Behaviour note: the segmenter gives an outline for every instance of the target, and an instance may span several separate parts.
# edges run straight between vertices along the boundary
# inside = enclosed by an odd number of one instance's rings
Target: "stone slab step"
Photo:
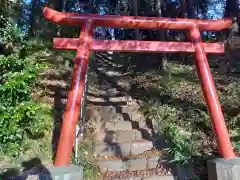
[[[133,171],[150,169],[157,168],[159,165],[159,157],[157,156],[153,157],[145,157],[131,158],[127,158],[112,160],[99,160],[98,163],[99,167],[104,171],[116,172],[121,171]]]
[[[130,130],[132,129],[132,125],[131,122],[127,121],[122,121],[124,122],[106,122],[105,127],[106,131],[115,131],[122,130],[122,131],[126,130]]]
[[[114,156],[110,157],[111,156],[105,157],[98,157],[98,164],[100,168],[104,171],[132,171],[149,169],[153,169],[165,164],[163,155],[160,151],[156,150],[153,150],[148,152],[137,155],[133,155],[118,157]],[[161,162],[160,160],[161,158]]]
[[[143,178],[140,180],[177,180],[177,177],[171,176],[152,176],[154,177]]]
[[[138,121],[145,120],[145,118],[143,114],[142,114],[140,110],[134,107],[131,107],[128,105],[124,106],[119,107],[121,108],[117,108],[117,112],[120,113],[127,114],[129,115],[131,120],[134,121]]]
[[[102,119],[106,122],[119,122],[117,123],[123,122],[125,121],[123,115],[121,114],[116,114],[118,113],[115,114],[105,113],[101,111],[100,111],[99,115],[101,118]]]
[[[141,106],[135,105],[122,105],[116,108],[116,109],[118,113],[130,113],[139,111],[140,107]]]
[[[135,159],[129,159],[123,160],[125,159],[115,160],[104,160],[98,161],[98,164],[100,168],[104,171],[116,172],[121,171],[128,171],[145,170],[147,167],[147,159],[145,158],[137,158]]]
[[[96,140],[97,142],[101,142],[116,143],[116,142],[121,143],[130,142],[140,140],[142,139],[142,135],[140,131],[136,130],[131,130],[127,131],[113,131],[99,132],[97,135]]]
[[[95,152],[97,155],[98,156],[116,156],[121,157],[121,156],[133,154],[133,155],[140,154],[153,148],[153,145],[151,141],[141,140],[142,141],[137,141],[122,143],[107,143],[103,142],[95,145]]]
[[[132,177],[124,179],[118,179],[120,178],[115,179],[117,178],[113,179],[114,180],[177,180],[177,178],[173,176],[154,176],[145,178],[137,177]]]
[[[108,101],[109,105],[110,108],[111,104],[112,103],[120,103],[120,105],[123,104],[127,104],[126,100],[127,102],[127,100],[125,96],[117,96],[113,97],[109,96],[96,96],[94,97],[90,95],[89,97],[88,95],[88,100],[90,101],[97,102],[101,102],[105,103],[103,102],[107,103]]]
[[[127,171],[129,172],[124,171],[116,172],[107,172],[105,175],[105,180],[175,180],[178,178],[173,175],[174,174],[171,168],[166,167],[161,167],[159,168],[151,169],[147,170],[133,171]]]
[[[108,121],[116,122],[121,123],[119,122],[124,122],[125,120],[123,115],[121,114],[119,114],[115,113],[117,114],[113,115],[112,119]]]

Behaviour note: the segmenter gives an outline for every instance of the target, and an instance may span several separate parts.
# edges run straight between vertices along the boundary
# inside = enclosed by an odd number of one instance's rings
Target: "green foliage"
[[[81,143],[80,148],[79,146],[79,151],[78,156],[79,154],[78,161],[79,165],[83,166],[84,170],[84,179],[89,180],[91,180],[100,179],[101,173],[100,175],[100,171],[97,165],[96,164],[95,160],[93,146],[92,141],[89,137],[89,139],[82,140]]]
[[[171,146],[169,151],[174,161],[185,163],[200,157],[203,158],[217,154],[216,153],[217,147],[211,125],[211,121],[201,90],[199,83],[196,78],[194,70],[191,66],[175,64],[176,63],[169,63],[168,70],[163,76],[152,74],[148,78],[146,74],[140,76],[141,78],[146,77],[146,79],[150,79],[150,83],[145,86],[145,92],[144,92],[146,103],[144,108],[148,117],[154,121],[154,129],[166,136]],[[223,107],[223,110],[226,122],[230,132],[231,140],[236,151],[240,152],[239,133],[240,129],[239,100],[238,96],[240,91],[239,84],[239,78],[231,78],[227,76],[219,76],[214,77],[220,101]],[[152,83],[151,79],[158,79],[157,83]]]
[[[36,85],[36,80],[38,72],[43,69],[47,65],[36,62],[35,58],[30,56],[27,57],[20,53],[24,48],[29,50],[33,45],[24,40],[24,37],[20,31],[10,23],[8,21],[4,28],[0,28],[0,34],[6,46],[10,47],[11,45],[12,50],[8,56],[0,55],[0,75],[1,79],[0,90],[0,141],[1,151],[4,153],[10,154],[16,157],[22,149],[25,140],[29,138],[38,137],[39,134],[41,134],[46,126],[46,121],[44,121],[43,117],[39,116],[39,112],[43,111],[43,108],[40,103],[33,101],[31,97],[31,91]],[[19,51],[14,51],[13,49],[19,49]]]
[[[9,55],[10,54],[14,54],[15,56],[19,56],[22,58],[24,58],[31,53],[31,50],[34,49],[34,46],[40,46],[40,45],[33,41],[28,41],[26,38],[24,33],[22,33],[22,31],[14,25],[6,18],[2,16],[0,16],[0,22],[5,22],[4,25],[4,27],[0,28],[0,34],[1,40],[4,44],[4,50],[5,54]],[[16,61],[19,62],[19,61],[20,60]]]
[[[185,163],[190,159],[192,155],[196,153],[193,148],[194,144],[193,141],[195,134],[192,132],[188,130],[191,130],[191,119],[187,119],[185,113],[183,112],[179,109],[172,107],[168,105],[162,105],[156,102],[152,103],[148,104],[148,116],[156,122],[157,120],[158,124],[158,126],[154,128],[158,130],[157,131],[162,133],[168,138],[169,142],[172,146],[168,151],[171,156],[173,157],[173,161],[182,162],[180,163]],[[190,128],[182,128],[180,123],[182,118],[183,119],[187,120],[186,121],[185,127],[186,126]]]
[[[1,37],[4,42],[13,43],[20,43],[22,42],[24,38],[24,34],[21,31],[8,21],[7,21],[5,25],[5,27],[0,29],[0,33]],[[3,17],[1,18],[0,16],[0,19],[4,19]]]
[[[169,152],[173,157],[174,161],[181,162],[185,163],[187,160],[191,159],[192,151],[192,147],[191,149],[192,143],[192,137],[191,139],[192,134],[184,129],[180,127],[175,124],[169,124],[165,130],[164,128],[164,132],[167,137],[171,140],[170,143],[174,145],[172,146],[174,147],[170,148]]]

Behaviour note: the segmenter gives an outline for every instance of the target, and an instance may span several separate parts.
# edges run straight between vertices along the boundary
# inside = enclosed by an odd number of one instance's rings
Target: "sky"
[[[209,0],[209,4],[208,8],[207,15],[209,19],[216,19],[223,18],[224,14],[223,8],[224,10],[225,6],[225,0],[224,2],[220,0]]]
[[[29,4],[31,1],[32,0],[24,0],[25,3]],[[44,0],[39,0],[42,2],[44,2]]]

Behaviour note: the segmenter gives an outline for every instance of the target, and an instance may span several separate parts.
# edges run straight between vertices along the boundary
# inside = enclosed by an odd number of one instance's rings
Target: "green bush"
[[[46,127],[46,123],[43,118],[44,117],[38,114],[43,110],[44,110],[40,103],[32,100],[31,95],[31,91],[36,85],[36,80],[38,72],[44,68],[45,68],[45,64],[37,63],[34,57],[27,57],[22,55],[21,52],[24,49],[30,49],[32,45],[31,42],[24,41],[24,37],[17,28],[9,23],[8,22],[4,28],[0,29],[0,33],[1,37],[6,45],[11,45],[13,49],[18,47],[19,51],[11,51],[11,54],[5,55],[0,55],[0,130],[0,144],[2,153],[9,154],[17,156],[22,149],[25,140],[29,138],[37,137],[40,132]]]

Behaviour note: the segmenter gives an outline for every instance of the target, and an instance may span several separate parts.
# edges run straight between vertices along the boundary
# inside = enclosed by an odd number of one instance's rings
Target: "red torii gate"
[[[224,158],[234,158],[235,156],[230,140],[225,122],[212,77],[206,55],[206,53],[224,53],[224,44],[216,43],[203,43],[201,38],[200,31],[217,31],[227,29],[232,23],[231,19],[213,20],[205,20],[185,19],[175,18],[177,19],[166,18],[140,17],[86,14],[68,13],[61,13],[49,8],[45,7],[43,11],[44,17],[48,20],[58,24],[63,24],[71,26],[78,26],[82,27],[79,40],[78,38],[54,38],[54,46],[56,49],[75,50],[77,51],[75,61],[71,87],[69,91],[67,103],[63,121],[59,143],[56,156],[55,166],[69,165],[74,141],[77,122],[80,109],[80,103],[83,95],[86,72],[90,50],[99,51],[143,52],[180,52],[195,53],[196,61],[196,68],[201,84],[202,89],[208,108],[211,117],[213,130],[215,134],[220,154]],[[93,30],[97,26],[119,28],[159,29],[187,30],[191,42],[177,42],[131,41],[105,40],[93,40],[92,36]]]

